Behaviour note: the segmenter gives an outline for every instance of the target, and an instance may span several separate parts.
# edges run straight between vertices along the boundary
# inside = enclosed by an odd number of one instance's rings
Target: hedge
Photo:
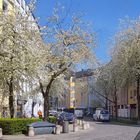
[[[57,118],[53,116],[49,116],[47,119],[48,122],[52,123],[56,123],[57,119]]]
[[[12,119],[8,118],[10,119],[6,118],[2,118],[4,119],[0,119],[0,127],[2,128],[3,132],[3,134],[13,135],[14,134],[26,134],[28,130],[26,129],[28,129],[27,126],[28,124],[38,121],[40,121],[40,119],[22,118],[16,118]]]
[[[14,119],[6,118],[0,118],[0,126],[2,129],[3,130],[3,134],[13,135],[14,134],[20,134],[24,133],[22,134],[27,134],[28,130],[27,125],[33,123],[33,122],[42,121],[41,119],[29,118],[12,118]],[[47,119],[48,122],[52,123],[56,123],[56,119],[57,121],[56,117],[52,116],[49,116]]]

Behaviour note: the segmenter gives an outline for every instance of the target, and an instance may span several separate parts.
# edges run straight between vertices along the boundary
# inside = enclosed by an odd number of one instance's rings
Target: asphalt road
[[[90,125],[90,129],[86,130],[81,130],[77,132],[71,132],[67,134],[55,135],[40,135],[33,137],[29,137],[21,135],[19,136],[5,136],[1,139],[4,140],[134,140],[134,138],[137,134],[139,132],[140,128],[139,126],[132,126],[117,124],[110,123],[92,122],[91,120]]]

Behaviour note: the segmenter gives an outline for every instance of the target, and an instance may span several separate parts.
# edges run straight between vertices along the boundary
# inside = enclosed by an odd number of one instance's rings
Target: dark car
[[[60,114],[59,115],[57,119],[59,124],[61,124],[65,121],[68,121],[70,123],[74,123],[76,118],[74,114],[72,113],[63,112]]]
[[[86,117],[93,117],[93,113],[89,112],[86,114]]]
[[[52,116],[57,117],[57,111],[55,110],[49,110],[49,116]]]

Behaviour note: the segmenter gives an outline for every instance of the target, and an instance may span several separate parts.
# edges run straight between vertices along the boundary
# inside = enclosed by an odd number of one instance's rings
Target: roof
[[[94,73],[92,69],[86,69],[88,70],[83,70],[75,73],[75,78],[79,78],[84,77],[92,76]]]

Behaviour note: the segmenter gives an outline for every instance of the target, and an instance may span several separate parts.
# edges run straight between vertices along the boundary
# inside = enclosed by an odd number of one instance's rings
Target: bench
[[[29,132],[31,129],[32,132],[30,133],[35,133],[31,135],[35,135],[46,134],[50,134],[54,133],[55,126],[56,125],[51,123],[44,121],[40,122],[36,122],[28,125],[27,124]]]

